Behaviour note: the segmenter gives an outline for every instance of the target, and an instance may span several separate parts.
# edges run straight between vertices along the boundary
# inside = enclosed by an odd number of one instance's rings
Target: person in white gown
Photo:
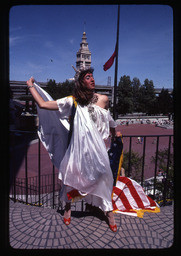
[[[53,163],[59,169],[59,178],[62,182],[62,187],[60,195],[61,199],[66,202],[64,214],[64,223],[69,226],[71,218],[71,201],[68,195],[73,191],[77,191],[78,195],[84,197],[86,202],[98,207],[105,212],[109,222],[109,226],[112,231],[116,232],[117,228],[112,210],[113,210],[112,201],[113,177],[104,140],[108,138],[111,132],[114,141],[116,123],[111,116],[108,108],[109,101],[107,96],[95,93],[95,84],[92,67],[76,72],[75,81],[75,86],[74,95],[59,99],[55,101],[43,90],[36,84],[34,78],[30,78],[27,82],[28,87],[37,104],[37,108],[40,122],[38,134],[43,144],[47,150]],[[73,123],[72,132],[69,144],[67,145],[68,136],[66,131],[70,129],[69,121],[72,111],[73,103],[76,107]],[[59,124],[54,121],[57,117],[54,117],[53,112],[57,113]]]

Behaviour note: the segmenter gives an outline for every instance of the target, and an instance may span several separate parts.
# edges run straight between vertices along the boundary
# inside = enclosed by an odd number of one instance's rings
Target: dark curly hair
[[[89,68],[80,72],[79,77],[77,81],[75,81],[75,88],[73,93],[73,97],[74,95],[76,101],[81,105],[84,106],[89,104],[94,94],[94,90],[91,90],[85,87],[83,83],[83,80],[86,74],[89,73],[93,73],[94,69],[93,68]]]

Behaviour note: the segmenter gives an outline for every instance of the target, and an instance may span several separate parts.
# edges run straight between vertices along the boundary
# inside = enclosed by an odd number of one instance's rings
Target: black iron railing
[[[52,164],[50,160],[49,165],[50,167],[49,174],[42,174],[42,146],[40,141],[35,132],[18,131],[10,131],[10,189],[9,193],[11,198],[15,201],[17,200],[27,204],[53,208],[63,208],[62,204],[59,199],[59,192],[62,184],[58,178],[58,172]],[[165,206],[167,199],[173,199],[173,135],[139,135],[142,139],[141,146],[139,151],[141,164],[140,171],[140,179],[136,180],[144,187],[146,193],[158,201],[162,201]],[[125,135],[127,136],[123,136],[123,142],[126,147],[125,149],[123,146],[124,152],[127,152],[127,157],[126,176],[132,177],[133,157],[134,148],[138,135]],[[36,138],[37,142],[37,150],[33,157],[36,164],[36,168],[37,176],[30,177],[31,164],[32,162],[28,157],[30,153],[28,151],[31,140]],[[164,149],[164,157],[162,156],[162,167],[164,163],[164,169],[161,181],[158,180],[158,170],[160,163],[160,147],[162,144],[163,139],[166,146]],[[152,178],[148,180],[145,176],[145,168],[148,168],[149,163],[154,168]],[[148,159],[149,153],[150,143],[154,144],[155,148],[152,157],[152,162],[145,164]],[[75,209],[84,210],[84,206],[83,201],[75,204]],[[20,167],[24,169],[24,177],[20,178],[18,174]],[[21,166],[23,162],[24,167]],[[20,158],[16,157],[20,155]]]
[[[131,168],[132,160],[131,162],[132,152],[132,141],[138,137],[142,138],[142,144],[141,165],[141,174],[140,183],[144,189],[147,194],[148,194],[158,201],[162,201],[165,206],[167,199],[173,199],[173,180],[174,176],[173,155],[174,155],[173,148],[173,143],[174,135],[131,135],[127,136],[123,136],[123,143],[125,138],[129,138],[128,161],[127,177],[131,177]],[[155,152],[150,156],[154,162],[152,165],[154,169],[152,177],[153,178],[147,179],[144,178],[145,170],[145,161],[146,153],[149,154],[148,150],[146,150],[146,145],[148,149],[150,147],[147,144],[148,139],[154,139],[155,148]],[[158,181],[158,173],[160,166],[164,167],[164,172],[162,169],[161,180],[162,181]],[[159,147],[161,138],[162,140],[166,140],[164,144],[165,144],[161,151]],[[151,166],[151,161],[149,163]]]

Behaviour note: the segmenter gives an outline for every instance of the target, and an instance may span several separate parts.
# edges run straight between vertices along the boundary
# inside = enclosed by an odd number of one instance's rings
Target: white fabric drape
[[[78,104],[76,110],[74,121],[73,131],[70,143],[67,149],[67,143],[69,127],[68,119],[70,115],[73,102],[73,97],[67,97],[57,100],[59,111],[53,111],[41,109],[38,108],[39,124],[39,129],[38,134],[43,144],[47,150],[53,163],[59,170],[59,179],[62,179],[63,187],[61,193],[61,198],[66,201],[66,194],[72,187],[87,195],[84,199],[88,202],[99,207],[105,211],[109,211],[113,209],[111,196],[113,187],[113,177],[105,144],[104,139],[108,138],[110,127],[116,127],[116,124],[112,118],[109,111],[102,108],[94,104],[90,104],[83,107]],[[35,82],[36,89],[45,100],[52,100],[52,98],[41,88]]]

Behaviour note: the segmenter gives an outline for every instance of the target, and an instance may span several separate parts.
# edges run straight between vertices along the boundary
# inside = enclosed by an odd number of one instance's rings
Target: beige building
[[[82,40],[80,44],[80,48],[76,55],[76,69],[79,69],[83,67],[91,67],[91,52],[89,51],[87,39],[86,34],[87,33],[83,32]],[[98,93],[107,95],[109,99],[111,105],[112,105],[113,99],[113,87],[111,86],[106,86],[96,85],[95,87],[95,91]]]
[[[89,50],[87,40],[86,34],[87,33],[83,32],[82,40],[80,44],[80,48],[77,53],[76,56],[77,57],[76,62],[76,68],[79,69],[83,67],[90,67],[91,65],[91,52]]]

